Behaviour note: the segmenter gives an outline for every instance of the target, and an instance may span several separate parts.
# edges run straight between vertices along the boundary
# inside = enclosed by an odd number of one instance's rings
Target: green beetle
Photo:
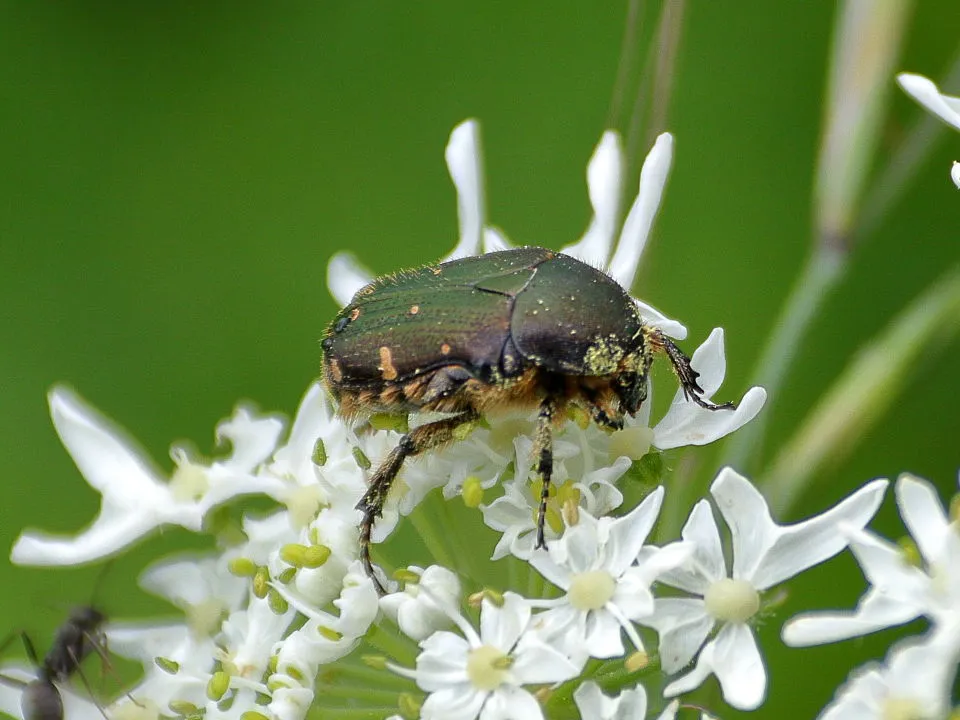
[[[442,412],[452,415],[409,431],[375,471],[357,508],[363,512],[360,537],[362,563],[381,592],[370,558],[371,528],[381,515],[389,489],[406,458],[452,441],[457,427],[501,410],[538,409],[534,452],[543,482],[537,521],[537,547],[544,547],[544,522],[553,466],[552,428],[564,420],[567,404],[585,407],[600,426],[620,430],[625,414],[635,415],[646,397],[649,370],[655,354],[663,351],[671,361],[687,398],[709,410],[733,409],[733,403],[718,405],[705,401],[688,357],[660,330],[643,322],[634,302],[621,286],[602,272],[570,256],[533,246],[455,260],[379,277],[361,289],[331,323],[322,342],[325,384],[339,403],[339,413],[350,421],[378,413]]]

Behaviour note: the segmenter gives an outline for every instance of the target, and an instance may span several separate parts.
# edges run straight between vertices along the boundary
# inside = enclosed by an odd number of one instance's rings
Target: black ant
[[[91,653],[96,652],[104,662],[104,667],[108,666],[106,639],[102,626],[106,619],[104,614],[91,606],[82,606],[73,609],[66,620],[58,629],[50,649],[41,662],[31,640],[24,631],[20,634],[28,656],[37,669],[37,677],[33,681],[27,682],[0,675],[2,681],[24,688],[21,700],[21,710],[25,720],[63,720],[64,714],[63,702],[56,683],[67,683],[74,673],[78,674],[89,692],[90,685],[82,671],[81,664]],[[0,652],[4,651],[16,635],[12,634],[0,647]],[[97,703],[98,710],[107,718],[104,709]]]

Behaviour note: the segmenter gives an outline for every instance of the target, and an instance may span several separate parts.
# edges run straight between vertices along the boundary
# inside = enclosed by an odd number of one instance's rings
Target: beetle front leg
[[[711,411],[735,409],[735,404],[731,402],[716,404],[702,398],[704,391],[697,381],[699,373],[692,368],[690,359],[683,352],[680,348],[658,329],[650,327],[644,335],[645,339],[656,349],[661,349],[665,351],[672,364],[686,398],[694,402],[701,407]]]
[[[556,408],[556,402],[549,397],[542,399],[539,411],[534,448],[535,454],[538,458],[537,471],[541,478],[542,482],[537,518],[537,532],[535,549],[546,548],[546,544],[544,535],[548,500],[553,468],[552,439],[552,426]]]
[[[367,490],[355,507],[363,513],[360,525],[360,558],[366,574],[371,578],[380,596],[384,595],[386,591],[375,574],[370,552],[373,528],[377,519],[381,517],[389,491],[405,459],[449,442],[453,440],[454,432],[461,426],[477,419],[478,415],[472,412],[468,412],[418,427],[401,437],[397,446],[377,468],[369,482]]]

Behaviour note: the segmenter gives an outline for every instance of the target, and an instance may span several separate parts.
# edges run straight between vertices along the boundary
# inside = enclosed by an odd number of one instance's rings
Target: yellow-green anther
[[[412,693],[404,692],[399,694],[398,699],[398,708],[402,717],[408,720],[417,720],[420,716],[422,706],[418,699]]]
[[[178,662],[164,657],[155,657],[154,661],[158,668],[169,674],[173,675],[179,672],[180,666]]]
[[[485,591],[479,591],[469,595],[467,598],[467,606],[477,609],[481,607],[483,598],[485,597]]]
[[[387,661],[386,657],[377,655],[363,655],[361,658],[362,662],[369,667],[379,670],[385,670],[386,668]]]
[[[461,495],[465,506],[474,509],[478,507],[483,502],[484,490],[479,477],[474,476],[470,476],[465,479],[462,488]]]
[[[235,576],[240,577],[253,577],[257,571],[257,565],[251,559],[243,557],[238,557],[229,561],[228,566],[229,572]]]
[[[305,683],[305,678],[302,672],[298,669],[292,665],[288,665],[285,669],[285,674],[295,680],[302,685],[306,684]]]
[[[581,491],[572,479],[568,479],[557,487],[557,499],[562,505],[569,501],[579,504],[581,500]]]
[[[272,693],[274,693],[278,690],[284,688],[288,689],[292,687],[289,683],[284,680],[282,676],[274,676],[272,679],[268,680],[267,685],[268,690]]]
[[[589,413],[583,408],[579,406],[569,405],[567,411],[568,417],[582,430],[586,430],[590,425],[592,420]]]
[[[949,505],[949,518],[952,523],[960,524],[960,494],[956,494],[951,499]]]
[[[291,543],[283,546],[280,551],[280,558],[286,563],[297,568],[302,567],[307,550],[307,546],[301,544]]]
[[[453,430],[452,435],[453,439],[458,442],[466,439],[479,425],[475,422],[468,422],[458,426]]]
[[[277,615],[284,615],[289,609],[289,604],[279,593],[275,588],[270,588],[267,596],[270,609]]]
[[[242,713],[239,720],[270,720],[269,717],[257,711],[249,710]]]
[[[496,607],[500,608],[504,607],[505,601],[503,594],[490,588],[485,588],[483,591],[484,598],[486,599]]]
[[[318,466],[324,466],[328,457],[322,438],[318,438],[315,443],[312,455],[312,463]]]
[[[569,498],[563,502],[561,509],[561,513],[564,521],[567,527],[571,527],[577,525],[579,522],[579,504],[572,499]]]
[[[624,663],[625,668],[630,674],[641,670],[645,668],[649,665],[650,661],[649,655],[645,652],[641,651],[636,651],[627,657]]]
[[[328,640],[336,642],[342,639],[343,634],[331,628],[323,626],[318,626],[317,631],[321,636]]]
[[[270,579],[268,569],[261,565],[254,576],[252,585],[254,595],[259,598],[262,599],[266,597],[269,590],[269,581]]]
[[[282,571],[278,576],[278,581],[283,584],[288,584],[293,581],[296,575],[297,568],[291,567]]]
[[[372,463],[359,447],[353,447],[352,454],[357,465],[363,470],[368,470],[372,465]]]
[[[901,551],[901,557],[906,564],[917,568],[923,568],[923,560],[919,550],[912,538],[908,537],[903,537],[898,540],[898,545]]]
[[[409,429],[408,416],[395,414],[380,413],[371,415],[369,423],[373,429],[378,431],[387,430],[395,431],[402,434],[408,432]]]
[[[194,717],[201,713],[200,712],[199,708],[193,703],[183,700],[173,700],[168,704],[168,708],[177,716],[186,717]]]
[[[405,584],[418,584],[420,580],[420,575],[406,568],[397,568],[393,573],[392,578]]]
[[[332,552],[330,548],[324,545],[316,544],[307,548],[302,563],[302,567],[313,569],[323,566],[330,557]]]
[[[498,670],[507,670],[511,668],[514,663],[514,659],[508,655],[504,655],[491,661],[491,667]]]
[[[216,671],[211,677],[207,684],[206,690],[206,694],[209,699],[216,702],[222,699],[230,687],[230,676],[227,672],[221,671]]]

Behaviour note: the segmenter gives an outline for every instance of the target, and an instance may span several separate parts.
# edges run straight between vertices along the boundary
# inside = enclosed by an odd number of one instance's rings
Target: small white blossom
[[[419,576],[416,582],[406,582],[403,591],[392,593],[380,598],[380,607],[386,615],[394,621],[407,636],[417,641],[424,640],[434,632],[451,627],[450,610],[458,607],[461,591],[460,581],[456,574],[441,566],[433,565],[424,570],[416,567],[411,567],[407,569]]]
[[[529,562],[553,584],[566,592],[560,599],[532,601],[536,606],[550,608],[535,617],[534,624],[547,640],[557,643],[570,656],[584,661],[588,656],[599,658],[617,657],[625,654],[620,632],[625,631],[636,649],[643,649],[643,645],[631,622],[651,615],[655,606],[650,586],[659,575],[684,563],[694,551],[693,543],[674,543],[662,548],[644,545],[659,513],[664,493],[660,486],[632,511],[621,518],[603,517],[597,519],[582,510],[577,523],[567,528],[561,539],[550,544],[548,553],[534,553]]]
[[[940,92],[935,83],[923,76],[909,73],[902,73],[897,76],[897,80],[904,91],[928,111],[955,129],[960,130],[960,98],[946,95]],[[955,185],[960,189],[960,163],[955,161],[952,165],[950,175]]]
[[[100,514],[89,527],[77,536],[66,538],[23,532],[14,547],[10,558],[17,564],[44,565],[75,565],[110,556],[165,524],[177,524],[195,532],[200,530],[204,516],[212,508],[238,495],[275,492],[278,488],[277,481],[252,475],[253,467],[268,455],[282,430],[282,424],[276,417],[254,418],[246,408],[239,408],[235,416],[218,427],[219,435],[231,441],[233,454],[206,467],[193,463],[182,448],[173,447],[172,454],[178,466],[169,484],[125,433],[68,389],[58,386],[49,393],[51,416],[61,440],[88,483],[102,494]]]
[[[595,682],[588,681],[581,684],[574,693],[574,700],[583,720],[646,720],[648,703],[645,689],[640,685],[624,690],[616,697],[610,697],[604,694]],[[679,704],[675,701],[667,706],[657,720],[674,720]]]
[[[693,559],[683,567],[663,574],[658,581],[698,596],[687,598],[657,598],[654,616],[640,621],[658,630],[661,662],[666,673],[674,674],[690,662],[702,647],[693,670],[669,684],[664,692],[667,697],[691,691],[713,673],[718,677],[726,702],[739,709],[754,709],[762,703],[766,692],[766,670],[749,623],[761,608],[760,593],[839,553],[848,543],[837,526],[842,520],[860,528],[872,518],[879,506],[887,483],[883,480],[873,481],[825,513],[795,525],[781,526],[774,523],[764,499],[751,483],[728,467],[721,471],[710,488],[720,513],[731,530],[733,563],[729,573],[723,553],[719,531],[707,500],[697,502],[682,532],[683,539],[697,544]],[[719,623],[720,629],[708,642],[707,638]]]
[[[422,641],[415,671],[389,664],[391,670],[414,680],[428,695],[421,710],[423,720],[472,720],[478,716],[486,720],[506,720],[510,718],[543,719],[540,703],[522,686],[529,684],[559,683],[577,675],[581,669],[558,650],[527,631],[531,615],[530,605],[517,594],[508,592],[503,595],[503,606],[497,606],[485,597],[482,603],[479,634],[459,612],[451,617],[464,636],[441,630]]]
[[[790,646],[804,646],[825,643],[863,635],[909,622],[924,615],[939,627],[960,628],[960,536],[941,504],[935,488],[927,481],[908,475],[901,475],[895,486],[896,499],[902,517],[916,542],[924,567],[918,567],[906,559],[902,548],[858,527],[846,529],[851,548],[871,586],[853,613],[816,612],[799,615],[788,622],[783,629],[783,639]]]
[[[932,640],[920,642],[910,640],[894,648],[883,664],[871,663],[854,670],[846,684],[840,688],[834,701],[818,716],[820,720],[889,720],[893,718],[935,720],[946,717],[951,705],[951,689],[958,659],[957,648]]]

